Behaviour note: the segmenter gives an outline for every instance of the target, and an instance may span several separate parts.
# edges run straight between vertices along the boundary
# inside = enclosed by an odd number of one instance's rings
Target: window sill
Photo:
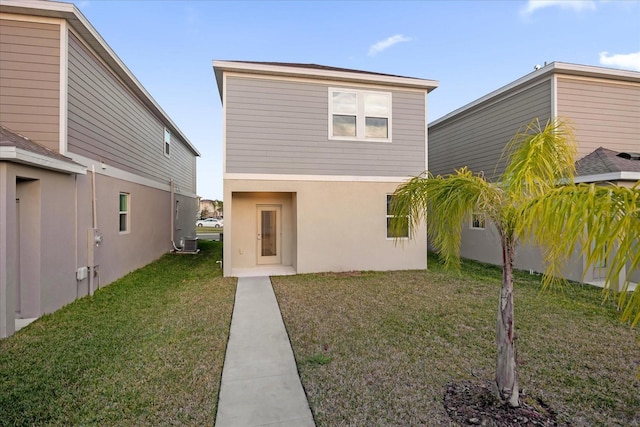
[[[374,143],[393,143],[392,139],[374,138],[367,138],[345,137],[340,137],[332,136],[328,138],[328,140],[333,141],[347,141],[351,142]]]

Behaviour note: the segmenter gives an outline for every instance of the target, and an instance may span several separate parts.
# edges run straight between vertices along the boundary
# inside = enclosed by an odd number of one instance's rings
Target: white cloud
[[[596,2],[593,0],[528,0],[527,5],[522,10],[523,15],[530,15],[537,10],[550,7],[558,7],[562,9],[570,9],[578,12],[585,10],[596,10]]]
[[[378,53],[389,48],[394,45],[401,42],[408,42],[413,39],[409,37],[405,37],[403,34],[399,34],[387,38],[387,39],[378,42],[374,44],[370,47],[368,55],[370,56],[374,56]]]
[[[640,51],[638,52],[627,54],[615,54],[609,55],[609,53],[605,51],[600,53],[599,56],[600,64],[609,66],[637,71],[640,71]]]

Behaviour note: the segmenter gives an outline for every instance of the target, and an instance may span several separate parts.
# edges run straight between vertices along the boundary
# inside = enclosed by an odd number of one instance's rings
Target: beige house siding
[[[26,135],[55,151],[59,151],[60,47],[60,26],[54,24],[11,20],[3,17],[0,20],[0,122],[5,126],[21,134]]]
[[[640,85],[637,73],[570,64],[554,63],[522,78],[446,116],[429,127],[429,169],[436,174],[444,174],[465,165],[476,172],[482,170],[490,176],[506,144],[520,127],[536,116],[543,122],[554,115],[568,118],[573,124],[580,158],[602,146],[614,150],[640,152]],[[465,223],[462,233],[461,256],[501,266],[502,258],[498,233],[490,223],[485,230],[473,229]],[[527,242],[519,242],[514,263],[516,268],[540,272],[544,269],[541,249]],[[579,249],[568,257],[564,270],[564,277],[570,280],[592,282],[602,280],[601,274],[592,268],[584,271],[584,261]],[[638,281],[640,271],[627,272],[633,281]],[[631,185],[630,182],[618,181],[617,185]]]
[[[425,91],[407,91],[385,88],[367,88],[372,90],[392,93],[392,142],[330,140],[328,136],[328,87],[363,88],[357,85],[342,86],[336,82],[293,81],[235,76],[227,76],[225,105],[226,123],[226,173],[293,174],[366,176],[404,176],[417,174],[425,170]]]
[[[429,127],[429,171],[435,175],[451,174],[455,169],[465,166],[477,173],[483,171],[487,177],[494,177],[494,170],[499,174],[504,170],[504,163],[496,171],[496,166],[504,148],[521,126],[526,125],[537,116],[543,124],[551,117],[552,106],[551,95],[551,80],[547,79],[525,88],[485,102],[458,115]]]
[[[164,156],[164,123],[151,113],[71,32],[69,36],[68,143],[68,151],[89,158],[103,161],[107,165],[165,183],[172,179],[185,191],[195,193],[195,158],[190,150],[172,133],[169,157]]]
[[[600,147],[604,147],[613,150],[639,152],[640,148],[640,84],[629,82],[616,82],[610,80],[564,76],[558,76],[557,83],[557,97],[558,115],[570,118],[575,128],[575,135],[579,143],[579,158],[583,157]]]
[[[88,248],[93,247],[98,274],[95,285],[105,286],[127,273],[156,259],[171,249],[170,216],[176,212],[171,207],[170,195],[164,191],[99,174],[95,178],[97,213],[97,226],[104,239],[98,247],[89,244],[87,232],[93,227],[91,173],[84,175],[65,174],[19,164],[0,162],[0,217],[4,223],[18,224],[0,235],[0,292],[7,296],[0,311],[6,321],[4,329],[0,327],[0,338],[13,333],[13,320],[15,311],[23,318],[37,317],[54,311],[89,292],[89,279],[76,280],[76,270],[89,264]],[[193,199],[178,195],[179,211],[175,220],[175,235],[178,240],[184,236],[192,236],[196,209]],[[130,231],[124,234],[119,232],[119,192],[130,193]]]
[[[233,275],[233,269],[256,267],[257,249],[257,226],[256,211],[258,204],[282,205],[282,264],[292,266],[298,274],[329,271],[426,269],[426,229],[423,225],[415,231],[413,239],[396,242],[386,237],[386,195],[392,193],[400,183],[394,182],[269,181],[263,180],[225,180],[225,240],[234,242],[224,247],[225,275]]]

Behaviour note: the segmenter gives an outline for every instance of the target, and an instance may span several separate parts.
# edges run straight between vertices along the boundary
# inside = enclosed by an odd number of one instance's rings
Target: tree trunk
[[[508,236],[502,236],[503,268],[503,274],[498,311],[497,334],[497,359],[496,382],[498,397],[502,402],[514,407],[519,406],[519,388],[517,374],[515,352],[514,306],[513,299],[513,259],[515,246],[512,239]]]

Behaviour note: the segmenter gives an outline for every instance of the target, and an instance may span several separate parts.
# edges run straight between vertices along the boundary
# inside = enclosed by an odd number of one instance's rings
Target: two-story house
[[[247,274],[275,274],[362,270],[426,269],[426,240],[424,227],[395,237],[389,230],[388,203],[397,186],[408,178],[424,172],[427,165],[427,94],[438,86],[436,81],[306,64],[221,61],[214,61],[213,66],[223,106],[223,170],[225,230],[224,276],[239,276]]]
[[[496,178],[504,171],[504,161],[499,162],[504,147],[522,126],[526,126],[535,117],[543,124],[549,119],[563,117],[571,122],[578,145],[577,182],[611,183],[630,186],[640,181],[640,157],[636,153],[640,153],[640,73],[599,67],[554,62],[538,69],[507,85],[429,124],[429,170],[435,175],[446,175],[465,165],[475,172],[484,172],[485,176]],[[492,225],[471,218],[463,231],[461,256],[495,264],[502,262],[498,235]],[[519,245],[515,261],[516,268],[542,272],[542,257],[539,249],[528,245]],[[566,265],[566,278],[578,281],[583,280],[584,261],[577,252]],[[606,275],[606,260],[585,273],[584,282],[600,282]],[[640,282],[640,272],[630,272],[632,282]]]
[[[24,322],[55,310],[156,259],[173,248],[172,240],[195,234],[196,194],[196,149],[73,4],[48,1],[0,0],[0,338],[10,335]]]

